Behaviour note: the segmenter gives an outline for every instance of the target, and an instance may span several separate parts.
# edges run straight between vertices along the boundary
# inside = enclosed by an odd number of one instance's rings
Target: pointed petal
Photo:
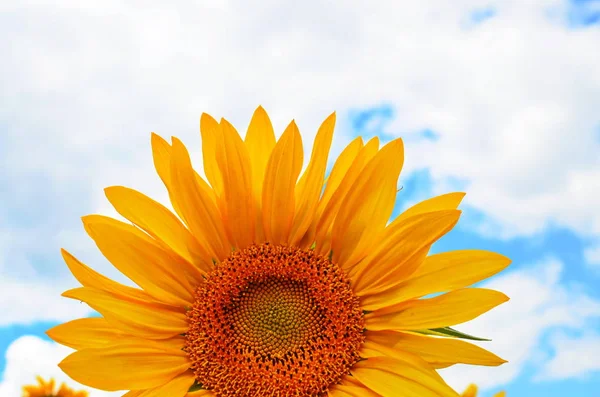
[[[445,327],[462,323],[471,320],[488,311],[509,299],[506,295],[497,291],[479,288],[467,288],[449,292],[433,298],[407,301],[396,305],[374,311],[365,316],[365,327],[370,330],[415,330]]]
[[[395,331],[366,331],[364,347],[377,352],[377,356],[384,355],[394,358],[400,352],[407,352],[419,356],[434,368],[442,368],[459,363],[475,365],[497,366],[507,362],[494,354],[478,346],[458,339],[430,337]]]
[[[184,145],[177,138],[173,138],[173,149],[171,165],[171,174],[173,189],[173,194],[183,214],[183,218],[198,241],[204,244],[212,258],[222,260],[230,253],[231,245],[226,236],[223,223],[218,209],[216,206],[199,186],[196,180],[189,155]]]
[[[194,301],[193,294],[200,280],[196,279],[193,286],[185,275],[190,266],[185,261],[170,254],[161,248],[156,242],[134,226],[101,215],[90,215],[82,218],[87,233],[94,241],[104,256],[121,272],[159,301],[173,305],[185,306]]]
[[[338,174],[334,175],[335,165],[330,176],[323,196],[322,203],[326,203],[323,209],[318,211],[319,217],[319,221],[317,225],[315,238],[316,244],[315,251],[322,255],[328,255],[331,248],[331,232],[335,219],[344,200],[356,180],[365,166],[376,154],[379,146],[379,142],[378,138],[373,138],[363,147],[361,147],[359,153],[354,157],[348,156],[348,161],[352,161],[348,169],[342,174],[347,163],[341,163]],[[336,178],[342,179],[336,187],[334,186],[337,184]]]
[[[348,376],[340,384],[334,385],[329,388],[328,393],[329,397],[380,397],[380,395],[371,390],[367,387],[357,381],[352,379],[352,377]]]
[[[211,186],[219,197],[223,192],[223,182],[221,173],[218,166],[215,154],[217,152],[218,142],[222,139],[220,126],[214,118],[207,114],[203,113],[200,120],[200,126],[202,145],[202,150],[204,170],[206,176]]]
[[[324,192],[321,200],[319,204],[321,214],[325,210],[325,206],[327,205],[353,165],[364,147],[364,144],[361,137],[358,137],[349,144],[343,150],[336,160],[328,177]],[[376,140],[372,140],[370,151],[374,153],[377,149],[375,144]],[[364,159],[360,162],[364,164]]]
[[[161,137],[154,133],[152,133],[151,140],[153,160],[156,171],[168,191],[171,204],[176,213],[183,219],[183,217],[180,209],[172,194],[171,178],[170,173],[171,151],[171,145],[168,143]]]
[[[112,345],[107,347],[83,349],[73,353],[65,358],[58,366],[74,380],[85,385],[102,390],[108,391],[146,389],[164,385],[189,368],[190,363],[185,352],[176,350],[167,351],[141,343],[135,344]]]
[[[472,384],[470,384],[466,390],[461,394],[461,397],[477,397],[478,389],[476,385]]]
[[[315,240],[315,235],[317,230],[317,226],[320,222],[323,214],[329,203],[333,195],[336,191],[344,177],[363,147],[362,137],[358,137],[349,144],[343,150],[336,160],[329,174],[326,178],[324,191],[319,201],[314,219],[310,227],[302,241],[302,246],[310,246]],[[329,227],[331,222],[327,223]]]
[[[245,138],[244,142],[248,151],[252,173],[252,192],[256,208],[256,222],[255,220],[256,233],[255,237],[257,243],[261,243],[265,241],[263,224],[262,219],[262,192],[267,164],[276,143],[273,127],[268,115],[260,105],[255,111],[250,122]]]
[[[333,261],[339,263],[342,268],[347,270],[365,255],[365,251],[369,248],[384,229],[392,213],[395,202],[397,187],[397,182],[404,160],[402,139],[397,139],[384,146],[365,167],[353,184],[351,189],[344,199],[333,225],[332,238]]]
[[[355,275],[351,276],[354,291],[360,296],[364,296],[371,292],[384,290],[391,287],[412,274],[423,261],[431,245],[449,231],[458,221],[461,212],[457,210],[448,210],[421,214],[410,218],[392,228],[388,227],[380,237],[380,241],[373,248],[368,256],[358,265],[358,269]]]
[[[149,389],[140,394],[139,397],[161,397],[165,396],[174,397],[182,397],[186,395],[189,389],[195,381],[195,378],[192,371],[187,371],[172,379],[172,380],[162,385],[152,389]]]
[[[171,163],[172,149],[171,145],[158,135],[154,134],[152,136],[152,142],[153,158],[156,170],[168,191],[171,203],[178,216],[185,221],[184,217],[175,198],[172,194],[173,190],[171,174]],[[213,203],[216,203],[216,197],[215,192],[198,173],[194,171],[193,173],[199,188]]]
[[[157,173],[168,189],[170,185],[170,168],[171,146],[163,138],[156,134],[152,132],[151,139],[151,143],[153,156],[153,160]]]
[[[56,342],[77,350],[88,348],[96,348],[116,344],[122,344],[127,342],[153,344],[162,349],[169,351],[174,349],[179,350],[183,349],[185,345],[185,338],[179,335],[171,338],[154,341],[130,335],[116,328],[105,319],[100,317],[78,319],[53,327],[45,333]]]
[[[89,287],[109,292],[114,295],[127,299],[153,300],[152,297],[142,290],[123,285],[112,280],[96,272],[78,260],[66,250],[61,249],[61,253],[67,265],[74,276],[84,287]]]
[[[398,231],[398,229],[403,227],[403,226],[409,218],[431,212],[456,209],[462,200],[465,194],[463,193],[450,193],[434,197],[416,204],[402,213],[387,226],[382,237],[383,239],[388,238]],[[352,277],[361,266],[350,269],[349,275]]]
[[[255,197],[262,201],[262,188],[268,161],[276,143],[273,127],[268,115],[260,105],[255,111],[253,115],[244,140],[249,156],[252,173],[253,192]]]
[[[139,397],[147,390],[132,390],[122,395],[122,397]]]
[[[420,202],[409,208],[398,216],[393,222],[401,222],[413,216],[429,212],[444,210],[456,209],[459,205],[466,194],[462,192],[454,192],[434,197]]]
[[[288,240],[292,224],[295,208],[295,185],[302,167],[303,153],[301,137],[296,124],[292,121],[281,136],[274,149],[268,162],[263,189],[262,199],[263,223],[266,239],[274,244],[281,244]]]
[[[197,266],[186,266],[188,272],[199,278],[203,272],[209,272],[214,268],[211,259],[202,247],[188,230],[173,213],[161,204],[135,190],[120,186],[114,186],[105,189],[105,194],[110,202],[121,215],[139,227],[153,237],[163,248],[171,250],[189,263]]]
[[[458,397],[458,394],[454,391],[440,378],[432,374],[432,371],[428,368],[420,366],[408,361],[402,361],[386,357],[374,357],[361,361],[354,365],[351,371],[353,376],[360,382],[370,389],[383,396],[414,397]]]
[[[221,122],[223,143],[217,147],[217,161],[223,180],[224,189],[223,196],[227,210],[227,223],[236,247],[241,248],[247,247],[254,242],[256,215],[255,203],[252,194],[252,174],[249,156],[246,148],[238,133],[230,123],[223,119]]]
[[[432,293],[449,291],[469,286],[493,275],[504,269],[510,264],[511,260],[497,253],[480,250],[461,250],[437,254],[427,257],[422,265],[407,280],[390,280],[391,288],[382,291],[364,292],[364,302],[371,310],[393,305],[403,301],[424,296]]]
[[[289,245],[297,246],[313,221],[323,186],[329,151],[331,146],[336,117],[334,112],[321,125],[316,136],[310,161],[296,188],[295,198],[296,202],[296,208]]]
[[[141,300],[123,300],[107,292],[87,287],[82,287],[63,292],[62,296],[82,301],[103,315],[106,320],[118,329],[128,334],[150,339],[164,339],[187,332],[188,326],[186,315],[169,306]]]
[[[412,217],[430,212],[456,209],[465,195],[464,193],[456,192],[442,195],[426,200],[416,204],[405,211],[388,225],[385,230],[384,235],[380,238],[384,239],[396,232],[399,227]],[[349,275],[352,279],[358,270],[365,267],[363,262],[363,266],[356,266],[349,271]],[[418,264],[418,261],[413,263]]]
[[[98,347],[116,342],[121,338],[126,337],[127,334],[117,329],[109,323],[106,319],[99,317],[92,317],[73,320],[56,326],[45,332],[50,338],[59,343],[77,350],[93,347]]]

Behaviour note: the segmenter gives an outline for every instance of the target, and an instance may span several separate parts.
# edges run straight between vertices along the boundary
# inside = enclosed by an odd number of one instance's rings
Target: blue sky
[[[454,368],[441,372],[454,387],[461,388],[471,381],[479,383],[483,397],[505,389],[509,396],[567,396],[596,397],[600,388],[600,215],[596,204],[600,191],[600,59],[596,54],[600,36],[600,0],[475,1],[402,3],[391,0],[368,5],[312,3],[248,7],[245,2],[215,0],[138,8],[116,0],[99,3],[16,2],[0,7],[0,52],[9,56],[0,75],[0,263],[0,396],[18,396],[18,386],[39,373],[66,379],[54,365],[69,352],[46,338],[43,331],[56,324],[91,313],[85,305],[59,297],[62,291],[77,285],[61,260],[59,250],[63,246],[105,275],[127,282],[98,252],[82,231],[79,218],[88,213],[114,214],[103,195],[104,186],[129,185],[165,203],[168,198],[153,171],[149,143],[150,131],[180,137],[190,147],[195,166],[201,164],[198,119],[202,111],[228,118],[242,132],[257,104],[266,107],[279,134],[292,117],[298,122],[308,152],[318,124],[334,109],[338,117],[332,157],[355,136],[404,139],[406,157],[395,214],[417,201],[449,191],[467,191],[460,224],[433,247],[435,252],[465,248],[486,249],[502,253],[514,260],[510,269],[481,284],[507,292],[512,301],[459,329],[492,338],[485,346],[511,362],[499,368]],[[94,392],[91,397],[118,395]]]

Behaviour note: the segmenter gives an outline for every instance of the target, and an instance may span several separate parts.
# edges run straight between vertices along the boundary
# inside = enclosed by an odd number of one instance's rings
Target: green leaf
[[[193,385],[189,388],[188,392],[192,392],[200,390],[203,390],[203,386],[199,383],[196,380]]]
[[[446,327],[442,328],[438,328],[422,330],[418,330],[412,331],[418,333],[426,335],[440,336],[445,337],[451,337],[470,340],[481,341],[491,341],[491,339],[488,339],[474,336],[461,332],[450,327]]]

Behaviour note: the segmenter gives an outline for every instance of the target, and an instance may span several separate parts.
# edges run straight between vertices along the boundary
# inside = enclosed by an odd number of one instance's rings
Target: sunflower
[[[329,115],[317,131],[309,163],[300,177],[304,153],[300,134],[293,120],[277,141],[268,115],[260,106],[253,115],[244,140],[229,122],[203,114],[200,121],[205,179],[193,170],[188,151],[179,139],[173,137],[171,144],[153,133],[151,140],[155,168],[166,187],[174,212],[133,189],[115,185],[104,190],[108,199],[129,224],[96,214],[83,217],[83,226],[105,257],[140,288],[127,287],[99,274],[63,250],[63,258],[82,287],[66,291],[63,296],[85,302],[103,316],[70,321],[47,331],[52,339],[77,350],[58,364],[63,371],[82,384],[108,391],[129,390],[124,396],[337,396],[458,396],[435,371],[457,363],[495,366],[506,362],[492,353],[458,338],[470,338],[449,327],[472,319],[509,299],[501,292],[469,286],[504,269],[511,261],[496,253],[469,249],[427,256],[432,244],[456,225],[463,193],[450,193],[418,203],[388,224],[394,207],[399,176],[404,161],[402,140],[396,139],[380,148],[376,137],[366,143],[358,137],[343,150],[325,179],[336,114]]]
[[[23,386],[23,392],[22,397],[88,397],[88,391],[75,391],[67,386],[64,382],[55,393],[55,381],[52,377],[47,383],[41,376],[37,376],[38,385],[31,385]]]
[[[461,395],[461,397],[477,397],[478,389],[476,385],[472,384],[467,387],[467,388]],[[507,394],[503,391],[497,393],[492,397],[505,397]]]

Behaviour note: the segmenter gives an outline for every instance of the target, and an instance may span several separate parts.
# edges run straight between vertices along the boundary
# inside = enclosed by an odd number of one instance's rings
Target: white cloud
[[[541,231],[550,221],[585,233],[600,233],[600,217],[592,205],[600,190],[600,160],[597,155],[600,96],[600,61],[594,51],[600,38],[599,29],[571,31],[565,27],[567,0],[493,1],[484,4],[497,11],[494,17],[467,29],[463,21],[483,4],[474,0],[414,2],[381,1],[367,6],[361,2],[340,2],[336,4],[263,2],[260,7],[239,1],[181,2],[169,5],[156,3],[137,8],[129,2],[113,0],[84,6],[74,3],[35,2],[35,6],[3,5],[12,17],[2,27],[10,32],[0,45],[11,57],[0,80],[8,112],[6,130],[12,147],[5,160],[12,168],[7,180],[24,183],[35,172],[57,182],[56,193],[66,194],[76,183],[98,202],[102,185],[126,182],[155,191],[159,186],[148,182],[148,138],[149,130],[179,135],[198,148],[197,119],[202,110],[229,117],[243,130],[253,107],[262,102],[273,115],[278,131],[295,116],[307,137],[314,135],[316,124],[335,108],[341,111],[386,102],[394,106],[398,115],[388,132],[407,136],[426,127],[437,131],[440,141],[407,144],[407,169],[430,167],[436,184],[457,176],[469,181],[468,203],[491,216],[494,227],[482,225],[480,230],[504,237]]]
[[[561,332],[554,335],[551,339],[551,344],[555,353],[551,359],[544,362],[541,367],[537,379],[540,380],[560,380],[570,378],[583,378],[595,371],[600,371],[600,335],[595,333],[590,333],[578,338],[570,337]]]
[[[0,327],[15,324],[30,324],[37,321],[53,321],[60,322],[90,315],[93,311],[85,304],[74,300],[61,297],[60,294],[67,289],[75,286],[74,282],[69,288],[62,284],[53,284],[52,280],[42,279],[26,281],[0,277]]]
[[[584,250],[584,256],[587,264],[596,267],[600,266],[600,243],[596,245],[594,245],[589,247]]]
[[[75,390],[86,390],[90,392],[90,397],[102,397],[121,396],[123,392],[105,392],[91,389],[74,381],[67,376],[56,365],[73,350],[55,343],[46,341],[34,336],[22,336],[11,344],[6,352],[6,367],[0,383],[0,396],[21,396],[21,389],[23,385],[38,384],[35,378],[37,374],[47,380],[52,377],[56,378],[57,384],[64,382]]]
[[[123,277],[103,260],[81,230],[78,217],[87,213],[109,211],[102,190],[107,185],[124,184],[163,200],[167,197],[152,168],[148,132],[181,136],[195,155],[195,164],[200,166],[198,120],[201,111],[227,117],[243,132],[253,109],[262,103],[271,114],[278,132],[295,117],[305,138],[312,138],[320,121],[337,108],[339,124],[334,153],[348,140],[348,123],[344,121],[345,111],[386,103],[392,104],[398,115],[386,132],[409,137],[427,127],[440,136],[438,141],[407,140],[406,173],[429,167],[434,183],[433,192],[451,188],[452,177],[467,181],[466,203],[488,215],[482,224],[474,225],[484,234],[503,237],[532,234],[551,223],[569,227],[582,234],[600,234],[600,217],[594,201],[600,194],[600,163],[597,131],[600,102],[600,59],[595,55],[600,29],[567,30],[560,16],[565,14],[566,0],[492,1],[484,4],[496,10],[496,16],[479,25],[464,27],[470,13],[483,4],[476,0],[413,2],[382,1],[371,3],[348,1],[336,3],[267,1],[258,6],[237,0],[204,2],[148,3],[138,6],[126,1],[114,0],[94,3],[38,1],[2,2],[0,52],[12,55],[3,62],[0,130],[0,190],[4,193],[0,221],[0,275],[22,286],[47,283],[49,273],[62,284],[75,286],[57,255],[59,247],[65,247],[98,270],[123,282]],[[26,313],[31,305],[24,298],[16,300],[13,313]]]
[[[579,330],[591,321],[600,318],[600,302],[592,299],[578,289],[564,286],[561,282],[562,263],[551,258],[525,269],[510,272],[496,277],[482,286],[502,291],[510,297],[510,301],[475,320],[458,326],[461,331],[490,338],[493,342],[486,342],[479,344],[494,352],[509,362],[499,367],[476,367],[459,365],[442,371],[444,376],[452,386],[461,389],[473,381],[485,389],[507,384],[521,375],[527,365],[541,366],[539,355],[543,353],[542,336],[547,332],[564,329]],[[584,363],[568,368],[553,363],[566,356],[564,350],[568,343],[552,345],[557,350],[555,358],[549,362],[548,367],[542,367],[542,372],[552,371],[554,378],[575,376],[591,368]],[[588,340],[572,341],[574,346],[584,345]]]
[[[489,1],[484,4],[496,10],[496,16],[475,27],[465,23],[469,14],[483,4],[476,0],[412,2],[385,1],[297,2],[263,1],[260,6],[237,0],[147,2],[138,6],[119,0],[93,2],[37,1],[0,2],[0,53],[7,54],[0,77],[0,193],[0,325],[41,320],[63,321],[89,313],[88,306],[58,296],[63,290],[76,285],[59,258],[58,248],[65,247],[105,275],[125,281],[99,254],[82,230],[77,218],[91,212],[111,213],[102,191],[106,185],[129,185],[165,202],[166,195],[151,166],[149,131],[182,137],[200,166],[198,118],[203,110],[217,117],[226,116],[243,132],[253,109],[260,103],[270,112],[278,133],[295,117],[306,140],[313,137],[319,122],[334,110],[338,110],[338,130],[333,152],[339,152],[350,131],[344,112],[389,102],[396,111],[396,119],[386,127],[387,133],[409,137],[428,127],[440,137],[437,141],[406,140],[406,172],[429,168],[436,193],[452,188],[452,179],[459,178],[468,185],[465,203],[487,215],[483,223],[471,225],[486,235],[501,237],[535,234],[551,224],[567,227],[583,235],[600,235],[600,216],[595,202],[600,193],[599,120],[600,96],[600,58],[595,55],[600,29],[568,30],[563,22],[568,0]],[[489,284],[511,295],[511,301],[461,329],[493,338],[490,348],[511,361],[500,368],[451,368],[448,373],[460,387],[473,380],[488,388],[515,378],[534,357],[543,332],[554,327],[578,328],[590,317],[599,316],[598,302],[559,284],[561,264],[551,259],[533,270],[508,273]],[[46,346],[48,352],[7,368],[0,395],[13,395],[16,385],[30,382],[34,374],[27,372],[19,379],[19,369],[35,366],[55,345],[28,337],[22,344],[13,343],[14,364],[22,352]],[[598,261],[598,253],[592,248],[586,252],[589,262]],[[547,364],[546,373],[562,372]],[[562,344],[556,344],[558,358]]]

